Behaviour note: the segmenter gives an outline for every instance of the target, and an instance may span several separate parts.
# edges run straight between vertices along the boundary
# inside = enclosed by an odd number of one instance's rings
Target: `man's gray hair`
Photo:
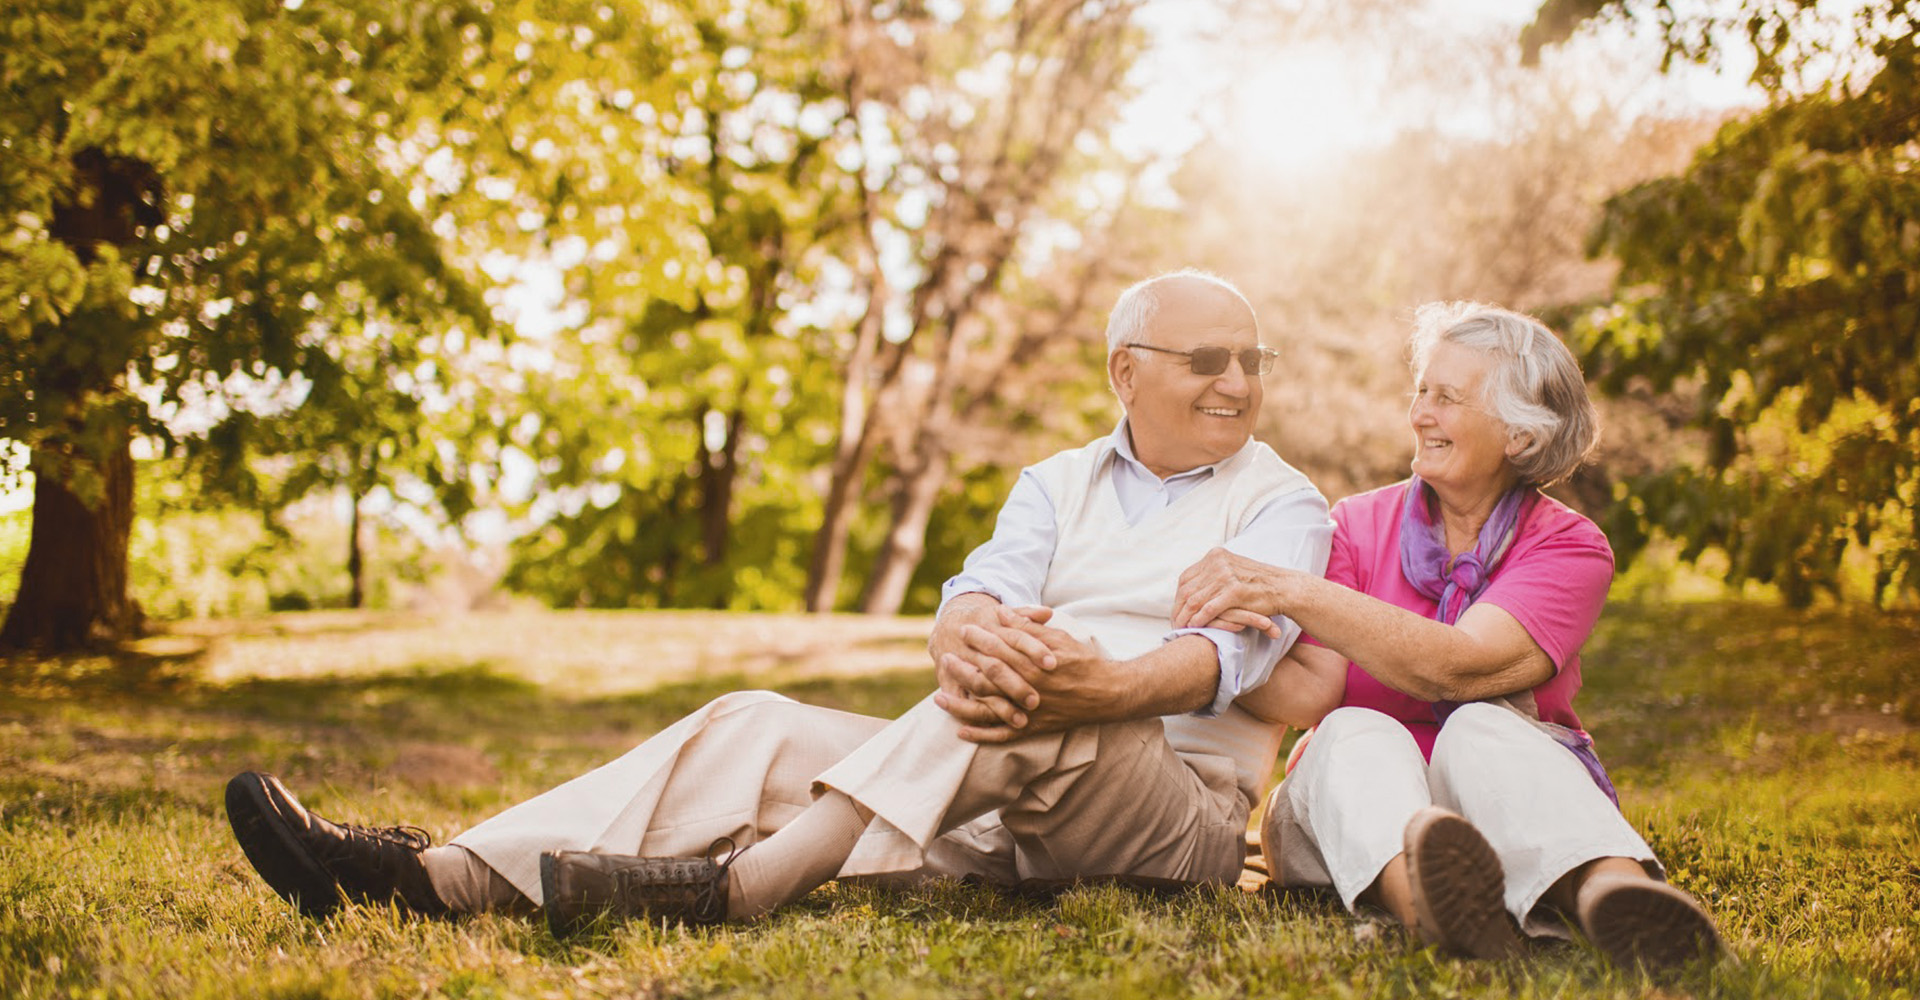
[[[1181,278],[1197,280],[1211,284],[1239,299],[1252,314],[1252,308],[1238,288],[1222,277],[1197,268],[1186,268],[1157,275],[1134,283],[1120,295],[1110,314],[1106,331],[1110,356],[1128,343],[1140,340],[1157,313],[1159,301],[1155,288],[1162,282]]]
[[[1523,484],[1546,487],[1571,475],[1586,459],[1598,441],[1599,421],[1577,361],[1565,344],[1537,319],[1508,310],[1475,302],[1446,302],[1424,305],[1416,311],[1412,344],[1415,376],[1424,372],[1434,350],[1444,342],[1490,354],[1495,361],[1482,385],[1482,404],[1505,425],[1510,441],[1522,445],[1508,459]]]

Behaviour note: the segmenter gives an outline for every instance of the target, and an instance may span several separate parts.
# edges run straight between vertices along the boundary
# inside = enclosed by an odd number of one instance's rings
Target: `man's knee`
[[[772,691],[760,690],[746,690],[726,693],[716,698],[707,706],[708,718],[705,728],[710,731],[716,729],[729,732],[768,734],[783,733],[795,726],[798,716],[805,714],[809,707]]]
[[[797,703],[773,691],[756,689],[727,692],[710,701],[708,708],[716,715],[727,714],[769,704],[783,704],[792,705]]]

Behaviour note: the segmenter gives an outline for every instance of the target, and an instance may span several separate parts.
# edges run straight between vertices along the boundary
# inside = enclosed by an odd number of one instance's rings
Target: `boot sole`
[[[542,897],[542,908],[550,931],[555,938],[565,938],[573,936],[591,922],[591,918],[564,903],[567,893],[561,884],[562,876],[560,861],[561,852],[550,851],[541,853],[540,870]]]
[[[1724,947],[1709,915],[1686,893],[1667,884],[1650,880],[1624,880],[1599,888],[1579,906],[1579,919],[1593,944],[1615,964],[1624,969],[1641,968],[1651,974],[1669,973],[1699,960],[1718,958]]]
[[[332,876],[313,859],[289,829],[273,803],[273,795],[268,783],[278,783],[270,776],[249,772],[234,777],[226,786],[225,804],[231,828],[247,859],[273,891],[309,917],[322,918],[341,906],[341,894]]]
[[[1418,924],[1415,929],[1422,940],[1459,956],[1483,959],[1504,959],[1518,954],[1521,944],[1504,906],[1504,870],[1496,853],[1477,829],[1460,816],[1437,808],[1419,812],[1406,828],[1405,856]]]

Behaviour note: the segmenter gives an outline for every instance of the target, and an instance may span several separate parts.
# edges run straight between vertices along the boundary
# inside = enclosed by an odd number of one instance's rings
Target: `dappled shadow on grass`
[[[0,658],[0,696],[47,700],[99,696],[169,696],[198,683],[207,645],[198,641],[159,643],[143,641],[91,651],[47,657],[17,655]]]
[[[492,662],[377,674],[252,680],[220,686],[181,678],[163,688],[121,684],[100,673],[79,678],[86,694],[63,687],[0,700],[0,751],[18,782],[0,782],[0,791],[41,819],[84,815],[111,819],[134,809],[141,794],[163,801],[175,796],[199,813],[217,808],[219,783],[240,770],[269,770],[326,793],[322,801],[379,790],[401,796],[394,808],[480,815],[611,759],[716,697],[751,686],[741,673],[664,683],[644,692],[577,696],[559,684],[536,685]],[[851,676],[802,676],[758,685],[811,704],[892,718],[933,689],[930,669]]]
[[[0,775],[0,833],[32,824],[52,824],[68,827],[96,823],[127,824],[158,813],[176,811],[212,815],[217,804],[204,796],[150,785],[115,787],[77,780],[52,784],[41,778],[23,774]]]
[[[149,635],[118,642],[101,642],[87,649],[47,656],[24,652],[0,655],[0,695],[46,699],[115,695],[170,695],[201,683],[215,643],[233,637],[340,637],[389,630],[422,622],[416,615],[378,612],[316,612],[308,614],[282,614],[264,618],[203,620],[152,624]]]
[[[608,696],[573,697],[562,686],[534,684],[483,662],[456,667],[365,676],[306,679],[260,679],[195,692],[184,704],[200,709],[254,719],[262,723],[315,734],[381,733],[415,739],[464,738],[494,730],[510,730],[518,737],[612,734],[641,738],[666,726],[723,694],[752,687],[745,675],[733,673],[667,683],[640,692]],[[805,677],[759,685],[801,701],[847,711],[893,717],[933,689],[931,670],[905,670],[853,677]]]

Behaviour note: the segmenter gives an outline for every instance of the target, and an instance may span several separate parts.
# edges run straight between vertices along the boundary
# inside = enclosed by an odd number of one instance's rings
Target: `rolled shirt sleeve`
[[[1323,576],[1327,568],[1334,527],[1325,498],[1311,487],[1284,494],[1265,505],[1238,535],[1227,541],[1224,547],[1235,554],[1281,567]],[[1291,619],[1281,616],[1273,619],[1283,632],[1278,640],[1251,628],[1237,632],[1215,628],[1177,629],[1168,634],[1168,639],[1187,634],[1203,635],[1216,645],[1219,663],[1219,679],[1213,703],[1191,714],[1209,718],[1224,712],[1234,699],[1265,684],[1280,659],[1300,635],[1300,629]]]
[[[983,593],[1009,606],[1038,605],[1058,538],[1053,503],[1032,470],[1023,470],[998,514],[993,536],[969,554],[960,573],[943,583],[941,610],[955,597],[967,593]]]

